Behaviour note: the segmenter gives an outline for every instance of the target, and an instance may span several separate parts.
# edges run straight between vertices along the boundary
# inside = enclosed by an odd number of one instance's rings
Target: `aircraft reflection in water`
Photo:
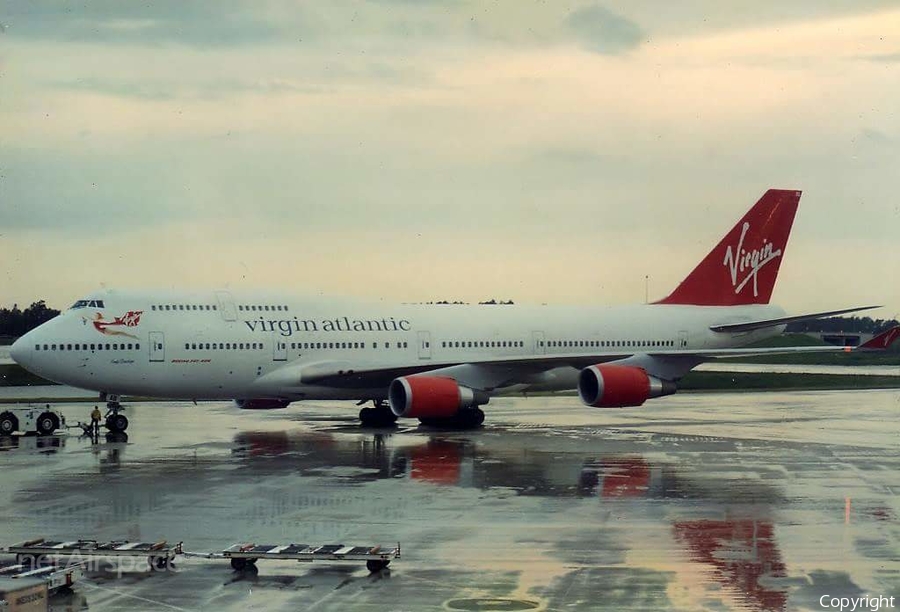
[[[247,432],[236,435],[234,452],[256,466],[284,461],[300,472],[337,468],[359,468],[344,477],[352,481],[368,481],[387,478],[403,478],[439,486],[511,489],[524,496],[599,498],[608,501],[630,499],[708,501],[717,516],[731,513],[735,507],[755,504],[754,517],[662,519],[672,521],[673,535],[688,560],[701,566],[704,573],[739,599],[743,605],[754,610],[785,610],[788,593],[766,582],[786,576],[786,567],[776,539],[773,522],[765,516],[771,504],[781,501],[781,495],[772,487],[756,480],[745,482],[726,481],[700,473],[685,473],[672,465],[648,461],[629,444],[632,452],[603,454],[592,456],[536,450],[529,447],[487,448],[468,440],[434,437],[414,446],[398,446],[388,443],[389,435],[376,434],[371,438],[339,437],[323,432]],[[690,503],[684,510],[691,515],[707,509]],[[668,505],[669,514],[681,509]]]

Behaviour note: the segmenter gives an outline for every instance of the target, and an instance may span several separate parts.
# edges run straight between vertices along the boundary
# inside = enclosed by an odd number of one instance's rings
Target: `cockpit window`
[[[77,309],[89,307],[96,308],[105,308],[103,300],[77,300],[69,309]]]

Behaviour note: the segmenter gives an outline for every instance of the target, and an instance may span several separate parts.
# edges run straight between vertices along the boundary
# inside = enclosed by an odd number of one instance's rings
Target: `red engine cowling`
[[[481,393],[460,385],[453,378],[434,376],[409,376],[395,379],[390,385],[388,398],[391,409],[398,417],[423,418],[451,418],[461,409],[486,403],[488,398]]]
[[[272,398],[252,398],[250,399],[236,399],[234,400],[237,406],[242,409],[253,409],[257,410],[274,409],[280,409],[286,407],[291,403],[287,400]]]
[[[579,375],[578,390],[580,398],[585,405],[596,407],[629,407],[642,405],[647,399],[675,393],[677,387],[670,381],[664,381],[649,375],[642,368],[631,366],[600,364],[583,369]]]

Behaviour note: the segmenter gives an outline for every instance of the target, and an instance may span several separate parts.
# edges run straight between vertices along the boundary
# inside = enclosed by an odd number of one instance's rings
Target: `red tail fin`
[[[725,306],[751,304],[767,304],[770,300],[800,198],[801,191],[769,189],[760,199],[670,295],[657,303]]]
[[[858,349],[873,350],[887,350],[900,336],[900,326],[895,326],[875,336],[867,342],[857,347]]]

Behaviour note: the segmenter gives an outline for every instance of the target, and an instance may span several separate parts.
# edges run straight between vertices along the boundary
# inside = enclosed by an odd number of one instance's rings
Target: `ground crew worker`
[[[95,405],[93,410],[91,413],[91,418],[92,430],[95,435],[99,435],[100,423],[101,417],[102,419],[102,414],[98,407]]]

